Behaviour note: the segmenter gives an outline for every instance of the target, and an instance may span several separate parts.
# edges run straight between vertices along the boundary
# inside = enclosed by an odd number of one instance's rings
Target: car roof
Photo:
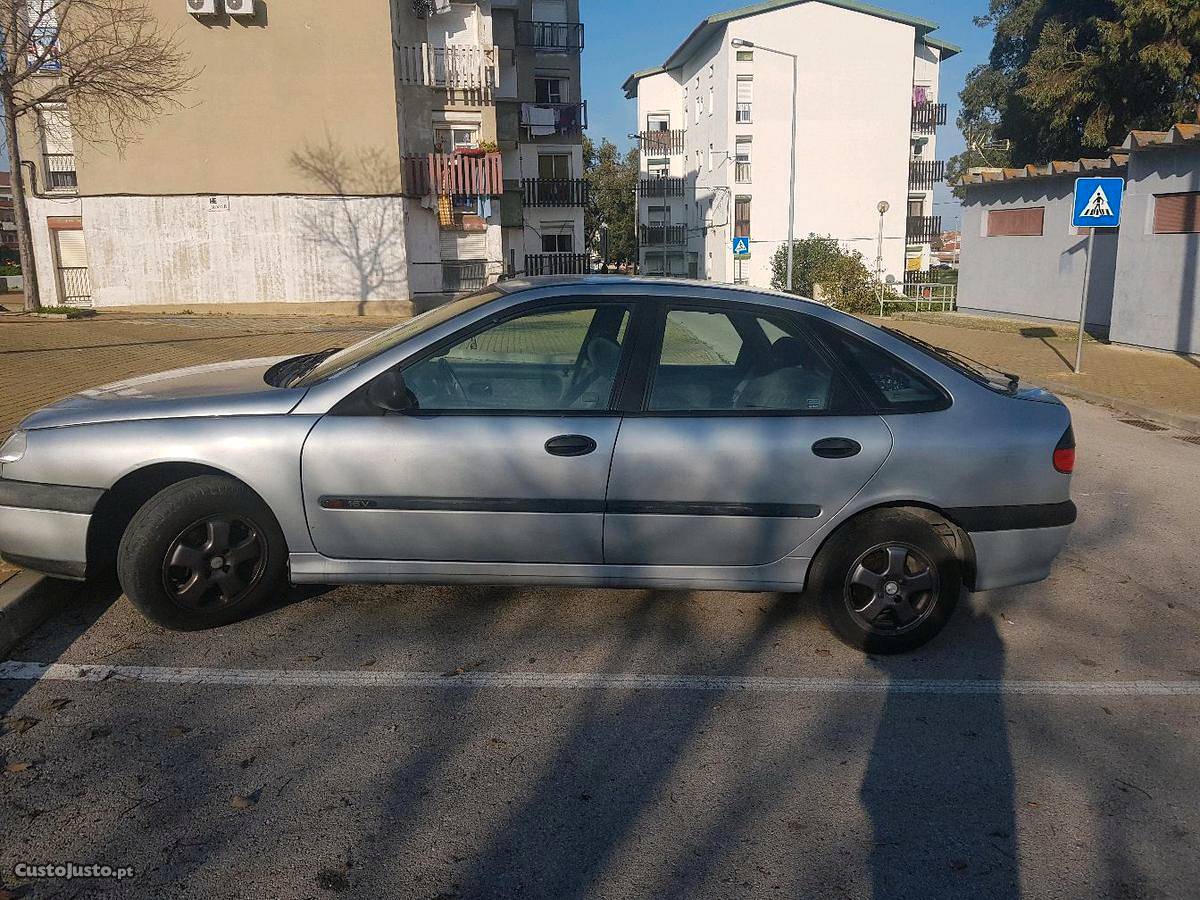
[[[599,285],[604,286],[629,285],[641,290],[657,288],[696,288],[749,295],[773,297],[826,306],[810,298],[779,291],[694,279],[621,275],[552,275],[548,276],[517,277],[499,282],[493,287],[509,294],[540,288]],[[652,289],[646,293],[656,293]]]

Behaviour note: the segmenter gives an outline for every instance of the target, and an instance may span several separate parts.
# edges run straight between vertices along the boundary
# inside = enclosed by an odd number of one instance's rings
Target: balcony
[[[449,154],[434,153],[402,157],[402,190],[405,195],[414,197],[443,195],[458,196],[494,196],[503,194],[503,176],[501,155],[498,151],[478,154],[460,153]]]
[[[584,46],[584,27],[582,23],[566,23],[522,20],[517,22],[516,39],[518,46],[546,52],[569,53],[580,52]]]
[[[909,187],[919,189],[932,189],[936,184],[944,179],[946,162],[942,160],[914,160],[910,162],[909,181]]]
[[[685,197],[686,185],[686,179],[682,177],[664,176],[647,176],[639,179],[637,187],[637,193],[639,197],[655,198],[676,197]]]
[[[541,254],[526,254],[525,259],[525,274],[529,276],[548,275],[569,275],[588,274],[590,270],[590,261],[587,254],[565,253],[545,253]]]
[[[547,136],[578,136],[587,128],[587,102],[578,103],[522,103],[521,107],[520,124],[528,133],[531,138]]]
[[[947,124],[947,105],[943,103],[936,103],[925,101],[914,103],[912,110],[912,132],[916,134],[933,134],[939,126]]]
[[[910,244],[921,244],[930,243],[941,234],[941,216],[908,216],[906,227],[906,241]]]
[[[589,196],[589,183],[583,179],[539,179],[522,179],[523,202],[526,207],[581,207],[587,205]]]
[[[653,156],[679,155],[684,153],[684,130],[680,129],[670,130],[649,130],[641,132],[638,137],[641,152],[645,155]]]
[[[683,245],[687,243],[687,227],[683,224],[672,225],[651,224],[639,226],[639,242],[644,247]]]
[[[437,47],[424,43],[417,46],[398,46],[397,79],[401,84],[418,85],[449,90],[489,92],[499,84],[499,49],[495,47],[462,46]]]
[[[69,193],[76,193],[78,188],[75,160],[74,154],[43,154],[46,189],[48,192]]]

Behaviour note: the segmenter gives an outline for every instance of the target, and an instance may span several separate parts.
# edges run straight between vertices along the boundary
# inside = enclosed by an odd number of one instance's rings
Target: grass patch
[[[95,315],[95,311],[89,308],[83,308],[67,306],[43,306],[33,314],[43,316],[64,317],[69,319],[88,318]]]

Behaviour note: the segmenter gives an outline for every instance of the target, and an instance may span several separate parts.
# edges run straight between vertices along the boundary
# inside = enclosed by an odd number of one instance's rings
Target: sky
[[[661,64],[705,16],[746,5],[750,0],[581,0],[581,17],[586,27],[586,48],[583,54],[583,92],[589,106],[589,136],[597,142],[606,137],[624,149],[631,143],[627,136],[636,130],[636,101],[624,99],[620,86],[631,72]],[[954,124],[960,106],[958,96],[969,70],[986,61],[991,48],[991,31],[974,25],[973,18],[987,13],[987,0],[873,0],[873,4],[940,23],[935,35],[964,49],[941,66],[940,101],[948,104],[948,124],[938,130],[937,158],[945,159],[964,150],[964,141]],[[935,189],[935,215],[943,216],[943,229],[957,229],[959,222],[959,206],[944,184]]]

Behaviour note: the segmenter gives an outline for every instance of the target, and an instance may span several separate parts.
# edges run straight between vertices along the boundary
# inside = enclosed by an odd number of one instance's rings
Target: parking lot
[[[456,897],[846,896],[851,897],[1187,897],[1200,877],[1200,600],[1200,556],[1194,548],[1200,450],[1173,431],[1147,431],[1095,406],[1072,402],[1081,456],[1073,489],[1081,519],[1050,580],[1037,585],[965,597],[949,629],[926,649],[902,658],[868,659],[834,642],[801,598],[773,595],[559,589],[364,587],[294,591],[265,615],[218,631],[177,635],[149,626],[116,591],[93,587],[14,650],[1,672],[3,813],[0,817],[0,885],[19,896]],[[22,880],[15,866],[68,862],[133,867],[122,880]]]

